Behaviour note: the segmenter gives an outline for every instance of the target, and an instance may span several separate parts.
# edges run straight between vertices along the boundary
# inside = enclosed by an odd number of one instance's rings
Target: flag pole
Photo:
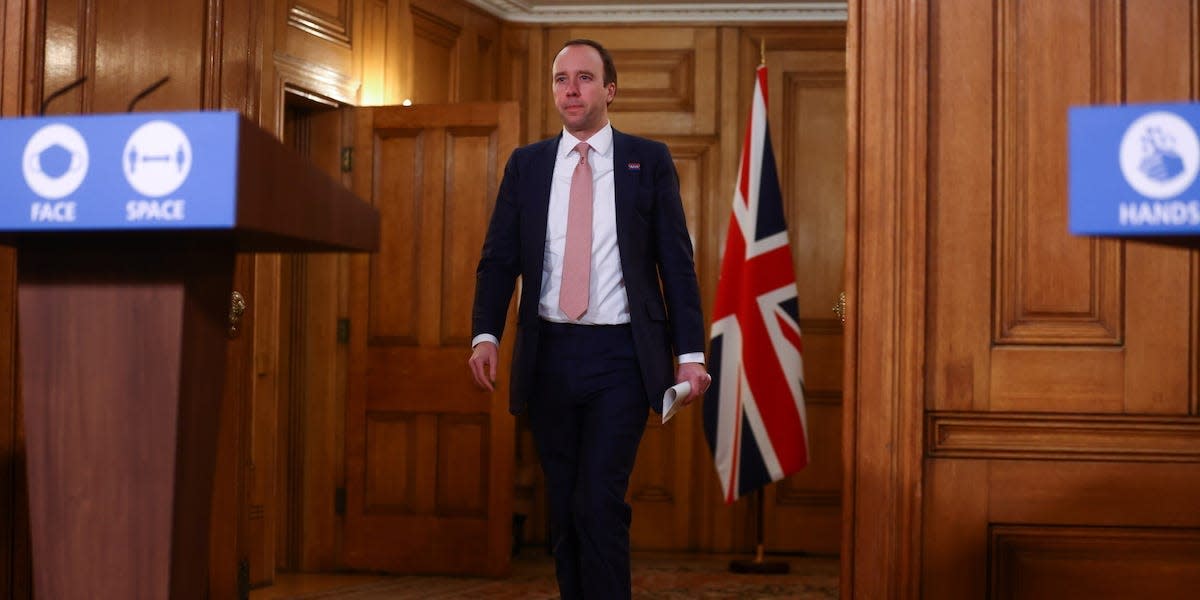
[[[741,496],[757,495],[749,511],[756,521],[755,557],[751,560],[731,560],[729,570],[736,573],[785,574],[791,567],[786,561],[765,561],[765,485],[801,470],[808,463],[797,293],[778,177],[767,124],[766,39],[760,38],[760,65],[755,71],[755,87],[733,200],[733,208],[718,286],[710,339],[715,347],[733,351],[723,354],[714,348],[715,374],[728,374],[708,389],[704,408],[706,436],[713,452],[727,505]],[[766,334],[761,319],[749,318],[766,302],[773,303],[775,316],[787,331],[787,344],[777,347],[748,343],[758,334]],[[772,422],[763,424],[768,435],[773,429],[782,436],[778,445],[762,431],[741,425],[746,418],[742,401],[754,404],[759,414],[771,413]],[[751,376],[741,368],[748,359],[774,365]],[[792,291],[780,295],[779,281],[790,276]],[[742,389],[758,390],[743,398]],[[758,215],[748,219],[738,218],[742,214]]]
[[[731,560],[729,568],[731,572],[743,574],[788,574],[790,566],[787,562],[764,560],[764,546],[765,534],[764,530],[765,512],[765,500],[764,487],[758,487],[753,493],[755,497],[754,510],[754,515],[756,527],[756,545],[755,556],[753,560]],[[766,58],[765,37],[760,39],[760,66],[766,66]]]
[[[754,560],[731,560],[729,568],[731,572],[743,574],[787,574],[791,568],[787,562],[779,561],[764,561],[764,529],[765,505],[764,488],[758,488],[753,492],[756,498],[755,506],[756,536],[756,551]]]

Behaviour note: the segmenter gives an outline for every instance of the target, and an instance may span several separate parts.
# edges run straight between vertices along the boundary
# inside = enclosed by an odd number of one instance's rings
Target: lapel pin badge
[[[630,162],[626,164],[629,171],[636,172],[640,171],[641,166],[639,162]]]

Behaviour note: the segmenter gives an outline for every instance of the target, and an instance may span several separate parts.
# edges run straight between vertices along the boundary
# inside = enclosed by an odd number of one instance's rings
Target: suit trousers
[[[632,508],[624,501],[638,446],[646,425],[649,408],[639,370],[631,329],[629,325],[605,325],[595,326],[542,322],[540,326],[535,395],[530,400],[528,416],[546,481],[550,516],[551,543],[556,562],[556,573],[563,600],[631,597],[629,530]]]

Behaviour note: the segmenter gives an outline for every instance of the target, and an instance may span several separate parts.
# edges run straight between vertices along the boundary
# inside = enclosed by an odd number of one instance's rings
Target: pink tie
[[[592,237],[592,172],[587,160],[588,144],[582,141],[575,148],[580,155],[580,160],[574,171],[570,189],[565,246],[559,304],[562,311],[572,320],[578,320],[587,310],[589,298],[590,272]]]

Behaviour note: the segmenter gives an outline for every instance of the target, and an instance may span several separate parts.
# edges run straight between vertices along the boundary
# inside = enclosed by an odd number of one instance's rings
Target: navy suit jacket
[[[703,320],[691,242],[686,226],[675,167],[665,144],[613,130],[613,152],[616,229],[622,273],[629,302],[632,333],[647,399],[656,412],[661,412],[662,393],[674,383],[674,356],[704,350]],[[517,327],[510,381],[510,411],[515,414],[522,412],[533,391],[541,321],[538,314],[550,193],[559,136],[516,149],[507,163],[478,265],[473,314],[473,336],[486,332],[501,337],[517,277],[523,281],[517,314]]]

